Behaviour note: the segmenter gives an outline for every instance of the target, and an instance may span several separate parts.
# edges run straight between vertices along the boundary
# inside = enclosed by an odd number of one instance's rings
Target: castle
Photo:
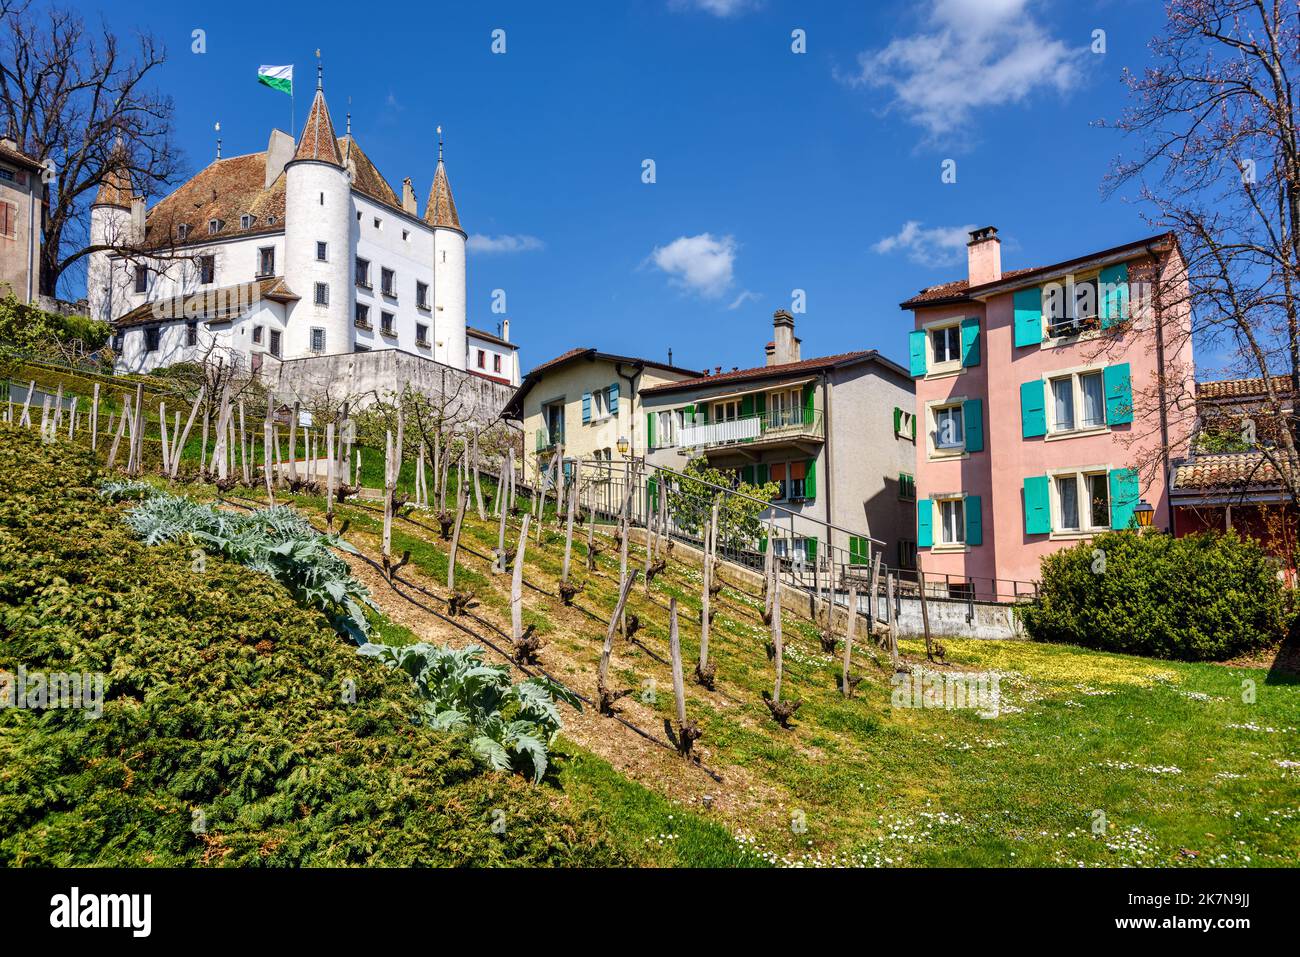
[[[508,319],[493,334],[466,325],[466,233],[460,222],[439,144],[438,160],[422,217],[410,178],[405,179],[400,200],[350,133],[337,138],[318,73],[317,88],[299,140],[273,129],[265,152],[217,159],[146,212],[126,172],[119,168],[107,175],[91,208],[91,244],[105,247],[89,256],[87,283],[90,314],[113,323],[117,371],[134,373],[219,355],[265,378],[319,359],[323,369],[381,367],[361,354],[394,350],[402,355],[385,357],[383,368],[450,368],[494,383],[506,390],[519,382],[517,346],[510,342]]]

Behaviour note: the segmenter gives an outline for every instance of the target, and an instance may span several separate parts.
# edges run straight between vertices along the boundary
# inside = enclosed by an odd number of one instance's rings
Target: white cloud
[[[1082,81],[1086,46],[1072,48],[1049,34],[1030,9],[1038,0],[931,0],[924,30],[893,40],[882,49],[862,52],[858,57],[858,71],[841,78],[852,86],[889,90],[893,97],[887,108],[903,110],[913,122],[925,129],[931,141],[945,138],[967,126],[976,109],[1020,103],[1042,89],[1067,94]]]
[[[721,18],[729,17],[746,11],[757,5],[757,0],[670,0],[670,7],[674,9],[686,9],[702,11]]]
[[[715,238],[710,232],[694,236],[682,236],[663,246],[656,246],[648,260],[671,277],[673,283],[704,298],[715,299],[723,295],[733,282],[733,270],[737,247],[735,239],[731,235]]]
[[[546,247],[544,242],[537,237],[522,234],[516,235],[505,234],[497,236],[491,236],[483,234],[473,234],[468,238],[467,247],[469,251],[483,254],[523,252],[540,250]]]
[[[741,292],[727,307],[728,310],[735,310],[749,301],[757,301],[761,298],[759,294],[747,289]]]
[[[918,221],[910,220],[903,224],[898,233],[882,238],[872,246],[873,251],[881,255],[901,251],[913,262],[928,266],[956,265],[965,261],[965,251],[973,225],[925,227]]]

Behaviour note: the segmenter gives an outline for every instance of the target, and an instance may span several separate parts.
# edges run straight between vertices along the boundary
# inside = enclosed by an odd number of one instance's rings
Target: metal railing
[[[822,412],[817,410],[792,409],[770,411],[711,423],[686,426],[680,430],[676,444],[681,447],[713,447],[732,444],[801,439],[824,439],[824,425]]]

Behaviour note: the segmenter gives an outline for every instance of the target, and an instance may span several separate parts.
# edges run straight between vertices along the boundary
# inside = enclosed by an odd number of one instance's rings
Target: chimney
[[[408,177],[403,180],[402,197],[401,205],[404,211],[412,215],[418,215],[418,207],[414,189],[411,179]]]
[[[501,323],[501,338],[508,343],[510,340],[510,319],[503,319]]]
[[[770,365],[782,365],[800,361],[800,350],[799,341],[794,335],[794,320],[792,315],[787,311],[783,309],[776,311],[773,315],[774,337],[774,351]]]
[[[988,226],[970,231],[968,246],[968,284],[973,287],[996,281],[1002,277],[1000,250],[1000,241],[997,237],[997,227]]]
[[[775,342],[769,341],[765,346],[765,365],[768,366],[775,364]]]
[[[265,169],[264,188],[269,188],[282,172],[285,166],[293,156],[295,151],[295,142],[292,136],[277,129],[272,129],[268,144]]]
[[[131,216],[130,241],[136,243],[142,243],[146,233],[146,225],[145,202],[143,198],[138,196],[131,199]]]

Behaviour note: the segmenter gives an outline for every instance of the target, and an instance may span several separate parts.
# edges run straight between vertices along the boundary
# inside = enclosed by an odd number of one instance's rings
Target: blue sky
[[[525,369],[578,344],[663,360],[694,367],[761,365],[773,309],[791,307],[793,289],[806,292],[806,312],[796,317],[805,357],[873,347],[904,362],[909,318],[896,305],[921,286],[965,275],[964,226],[993,224],[1002,232],[1004,268],[1050,263],[1147,235],[1140,208],[1099,192],[1108,163],[1132,145],[1092,121],[1117,116],[1127,102],[1121,72],[1148,64],[1147,41],[1163,26],[1162,4],[1113,0],[926,0],[861,3],[723,0],[338,4],[231,0],[218,4],[103,3],[103,19],[119,33],[144,26],[166,42],[170,56],[157,81],[176,101],[177,139],[192,170],[214,156],[214,122],[221,121],[224,155],[264,150],[270,127],[289,125],[289,99],[254,82],[259,63],[296,65],[300,124],[316,77],[314,49],[322,49],[326,95],[340,133],[351,96],[352,132],[393,185],[411,175],[422,205],[435,165],[435,125],[445,127],[447,167],[463,225],[471,235],[469,320],[492,330],[492,291],[502,288]],[[944,160],[956,161],[956,183],[942,182]],[[206,53],[190,52],[195,29],[204,31]],[[496,29],[505,30],[505,53],[491,52]],[[804,30],[806,53],[792,51],[794,30]],[[1093,52],[1095,30],[1105,30],[1105,53]],[[646,159],[655,163],[655,183],[642,183]],[[92,0],[78,6],[92,21],[98,15]]]

